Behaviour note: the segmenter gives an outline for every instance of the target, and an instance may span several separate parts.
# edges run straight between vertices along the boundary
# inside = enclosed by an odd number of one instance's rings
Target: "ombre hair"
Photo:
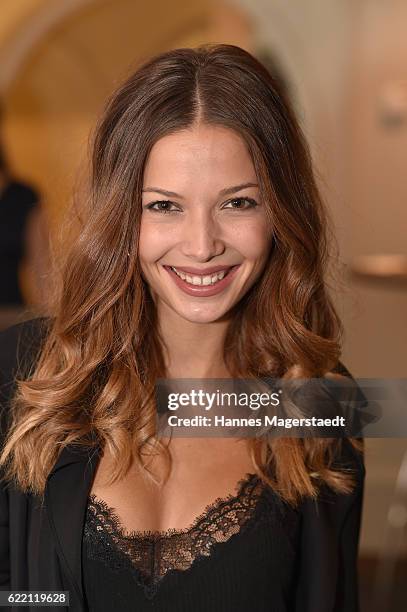
[[[340,363],[342,326],[327,291],[325,272],[329,257],[327,216],[315,182],[309,150],[290,104],[271,74],[250,54],[237,46],[220,44],[177,49],[162,53],[145,62],[112,96],[97,127],[93,144],[89,195],[83,227],[71,247],[62,268],[62,281],[50,311],[49,328],[35,365],[27,378],[18,380],[12,407],[12,421],[0,460],[7,477],[14,478],[22,490],[43,494],[47,478],[61,450],[69,444],[106,447],[115,459],[111,483],[125,476],[133,460],[144,466],[142,449],[158,446],[163,452],[168,452],[155,436],[156,406],[154,396],[156,378],[166,378],[162,341],[159,335],[155,306],[141,272],[138,254],[141,214],[141,194],[144,168],[151,148],[163,136],[193,127],[199,122],[231,128],[244,139],[252,158],[273,233],[273,247],[262,275],[232,310],[224,348],[224,360],[232,376],[245,378],[278,377],[319,377],[329,375]],[[295,505],[303,496],[316,496],[322,483],[344,494],[351,491],[355,483],[349,471],[334,469],[333,463],[342,441],[329,438],[292,438],[250,439],[252,461],[257,472],[282,498]],[[351,438],[352,446],[360,453],[362,444]]]

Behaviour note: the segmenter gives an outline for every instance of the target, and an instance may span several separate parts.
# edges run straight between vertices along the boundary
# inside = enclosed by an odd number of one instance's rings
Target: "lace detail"
[[[84,535],[84,540],[88,557],[104,562],[113,571],[128,569],[143,588],[147,597],[152,598],[156,593],[159,585],[169,572],[188,570],[194,562],[209,556],[219,544],[224,543],[251,524],[256,513],[256,508],[265,486],[257,474],[248,474],[236,485],[237,492],[224,498],[218,498],[206,507],[203,513],[195,519],[191,526],[183,530],[172,528],[165,531],[126,531],[115,511],[94,494],[89,495]]]

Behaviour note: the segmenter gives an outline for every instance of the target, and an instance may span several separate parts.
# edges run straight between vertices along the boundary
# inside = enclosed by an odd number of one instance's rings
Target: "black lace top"
[[[84,588],[89,610],[97,612],[120,610],[120,612],[153,610],[157,612],[288,612],[294,608],[294,589],[297,567],[296,553],[299,530],[299,518],[297,512],[284,503],[254,474],[248,474],[238,484],[236,493],[216,500],[185,530],[170,529],[165,532],[125,531],[113,509],[93,494],[89,496],[83,540],[83,568]]]

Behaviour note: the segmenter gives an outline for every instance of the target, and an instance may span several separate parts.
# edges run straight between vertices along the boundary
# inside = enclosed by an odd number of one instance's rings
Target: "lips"
[[[197,284],[192,284],[181,278],[177,272],[179,272],[192,278],[199,275],[195,272],[188,273],[183,270],[198,270],[195,268],[180,268],[173,266],[163,266],[179,289],[191,296],[211,297],[221,292],[230,285],[237,271],[240,267],[240,264],[232,266],[219,266],[205,269],[212,271],[215,276],[217,271],[220,272],[224,271],[225,273],[220,279],[213,283]],[[204,269],[200,269],[199,277],[203,279],[202,271]],[[211,276],[207,272],[206,277]],[[173,268],[177,268],[175,272]]]

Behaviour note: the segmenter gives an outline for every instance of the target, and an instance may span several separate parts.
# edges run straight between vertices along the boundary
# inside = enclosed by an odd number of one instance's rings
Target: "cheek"
[[[266,226],[263,224],[248,224],[244,227],[240,227],[236,232],[234,237],[235,243],[242,254],[249,260],[255,261],[260,259],[267,258],[272,242],[270,233]]]
[[[140,230],[139,247],[138,251],[140,260],[146,263],[152,263],[156,261],[165,253],[166,245],[165,234],[159,228],[146,224],[142,224]]]

